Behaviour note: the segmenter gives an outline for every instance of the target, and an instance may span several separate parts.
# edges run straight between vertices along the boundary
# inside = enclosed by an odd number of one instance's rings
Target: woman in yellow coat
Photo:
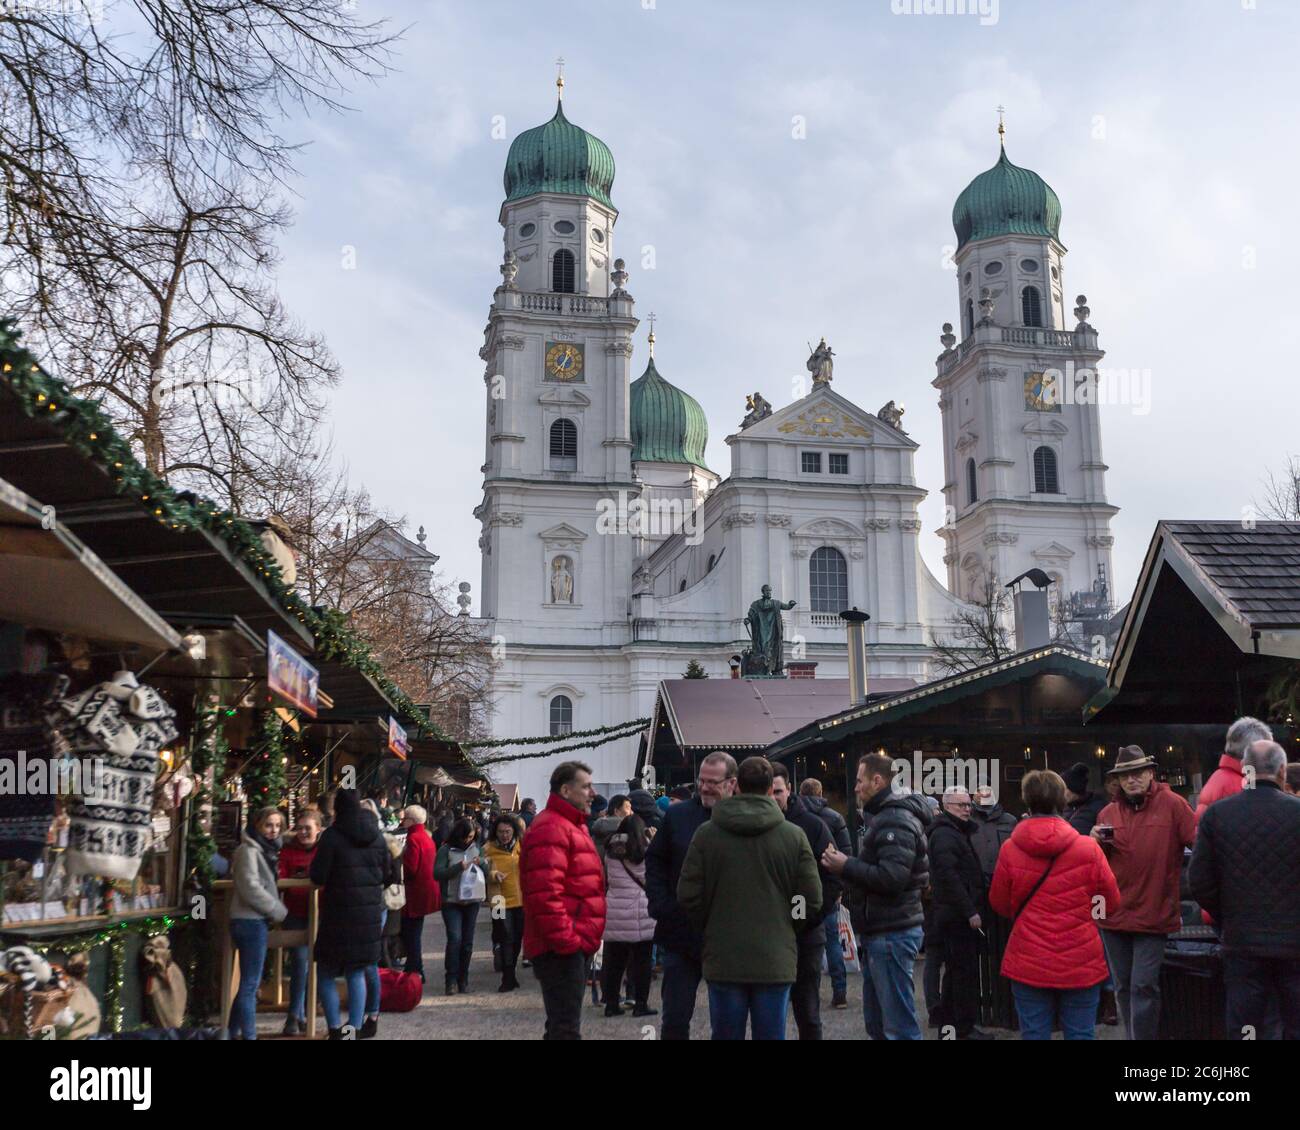
[[[488,871],[488,905],[491,915],[493,945],[499,951],[502,982],[497,991],[508,992],[520,987],[516,975],[516,965],[521,951],[524,929],[524,914],[519,872],[521,829],[516,818],[503,812],[493,821],[490,838],[483,848]]]

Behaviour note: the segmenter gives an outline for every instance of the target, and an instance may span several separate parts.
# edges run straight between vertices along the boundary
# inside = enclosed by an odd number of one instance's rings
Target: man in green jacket
[[[713,807],[712,818],[695,833],[683,863],[677,891],[678,904],[704,934],[703,971],[708,987],[713,1040],[744,1040],[747,1020],[751,1021],[753,1039],[784,1040],[788,1001],[797,970],[797,936],[809,921],[818,921],[822,897],[819,873],[806,834],[796,825],[787,821],[773,797],[772,763],[757,755],[742,762],[737,775],[738,795],[722,798]]]

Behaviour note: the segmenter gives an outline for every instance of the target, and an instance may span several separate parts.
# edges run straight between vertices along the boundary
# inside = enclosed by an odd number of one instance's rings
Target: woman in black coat
[[[374,815],[361,807],[357,791],[340,789],[336,794],[334,822],[322,835],[309,872],[313,883],[324,888],[320,900],[320,920],[314,955],[318,966],[320,999],[325,1011],[330,1039],[343,1039],[336,978],[347,978],[349,1021],[356,1034],[362,1030],[366,1000],[365,969],[379,960],[381,949],[384,887],[397,880],[396,869]]]

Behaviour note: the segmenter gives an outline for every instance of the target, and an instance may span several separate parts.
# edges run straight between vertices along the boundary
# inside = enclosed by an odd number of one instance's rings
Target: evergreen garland
[[[591,749],[625,737],[632,737],[648,720],[636,720],[631,728],[615,733],[608,733],[591,741],[572,744],[556,749],[549,748],[531,752],[484,758],[473,762],[475,768],[482,768],[486,766],[519,760],[555,756],[565,753],[586,749]],[[570,734],[562,737],[578,736]]]
[[[625,720],[621,723],[579,731],[526,738],[510,738],[473,741],[459,743],[463,749],[480,748],[492,748],[517,745],[533,745],[563,742],[582,737],[594,737],[619,732],[614,736],[624,736],[622,731],[633,731],[650,725],[651,717]],[[528,756],[545,756],[550,754],[543,752]],[[587,748],[575,746],[571,748]]]
[[[289,746],[285,734],[286,725],[273,708],[261,712],[256,745],[260,752],[254,753],[241,772],[241,779],[248,799],[250,819],[262,807],[279,805],[288,789],[284,762]]]

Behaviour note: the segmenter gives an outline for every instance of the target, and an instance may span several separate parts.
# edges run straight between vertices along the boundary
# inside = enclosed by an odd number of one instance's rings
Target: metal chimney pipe
[[[865,625],[871,616],[855,608],[843,611],[838,615],[846,622],[848,651],[848,659],[851,705],[856,706],[865,703],[867,695],[867,667]]]

